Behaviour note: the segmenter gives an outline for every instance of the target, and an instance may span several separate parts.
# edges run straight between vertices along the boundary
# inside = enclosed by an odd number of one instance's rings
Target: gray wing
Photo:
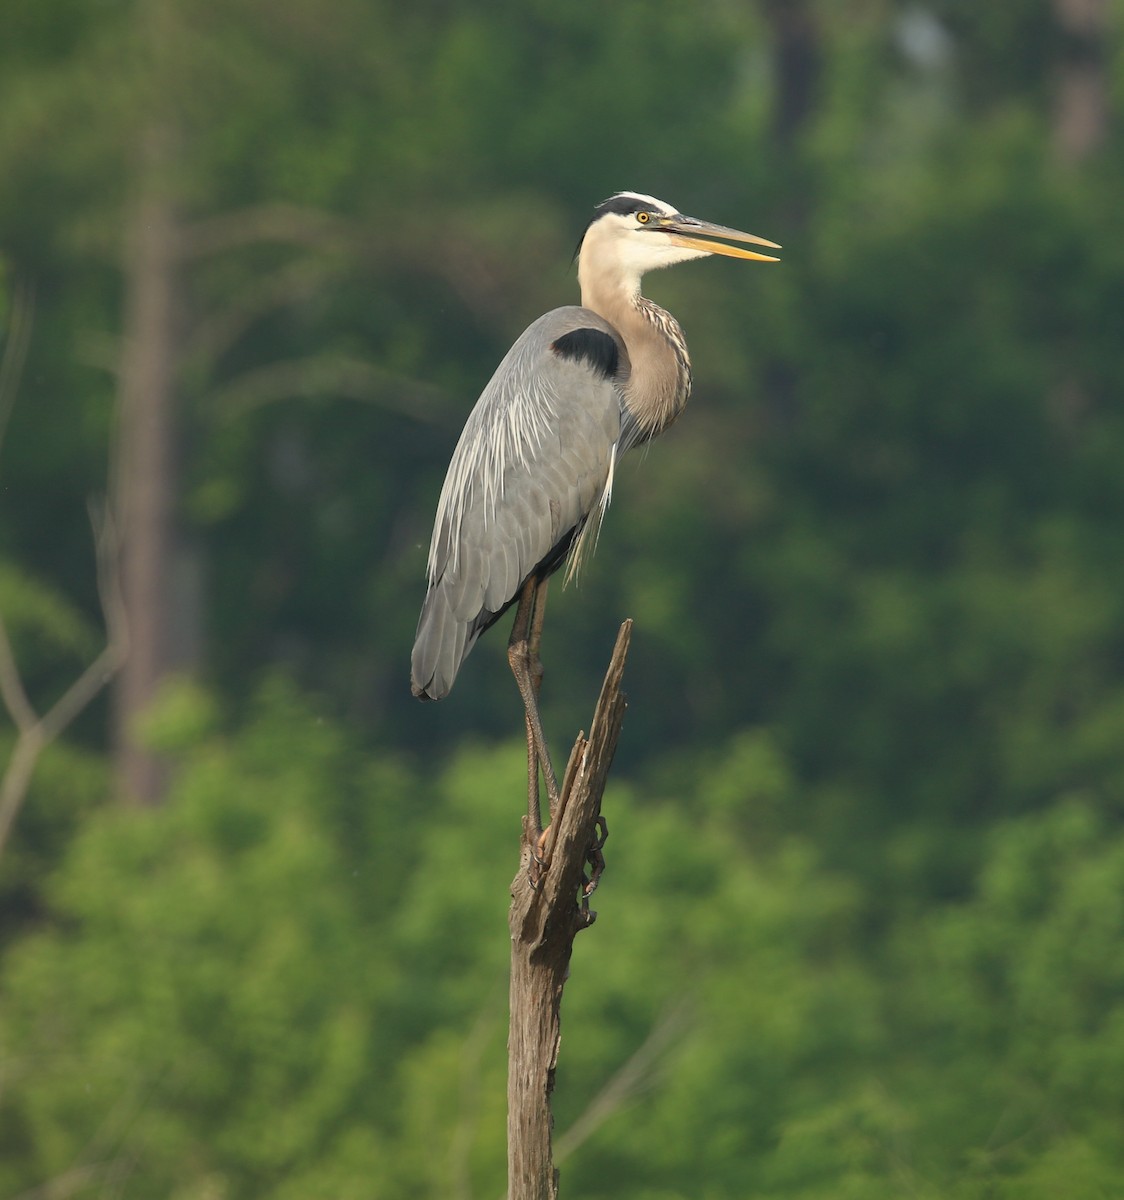
[[[546,574],[557,568],[594,507],[605,497],[621,429],[621,385],[629,369],[624,345],[610,324],[589,310],[567,306],[546,314],[524,332],[503,360],[470,415],[452,457],[438,505],[428,564],[429,586],[420,617],[412,659],[412,690],[416,696],[436,700],[447,694],[465,657],[478,637],[516,598],[531,573]]]

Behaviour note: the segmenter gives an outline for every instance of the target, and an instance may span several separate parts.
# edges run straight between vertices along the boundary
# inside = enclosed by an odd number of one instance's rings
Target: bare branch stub
[[[561,1001],[576,933],[592,924],[597,915],[588,908],[591,877],[585,874],[593,846],[599,855],[604,839],[601,800],[619,737],[626,703],[620,687],[632,626],[628,620],[621,627],[588,735],[579,735],[570,756],[546,854],[549,866],[532,888],[530,870],[537,832],[525,823],[520,869],[513,883],[509,923],[512,940],[509,1052],[508,1123],[509,1200],[556,1200],[558,1176],[552,1162],[550,1101],[559,1046]]]
[[[98,565],[98,583],[106,628],[106,645],[47,712],[40,716],[32,706],[22,682],[3,619],[0,614],[0,699],[16,724],[17,736],[9,761],[0,775],[0,856],[4,852],[17,817],[26,797],[37,762],[44,749],[61,735],[67,727],[107,684],[119,668],[127,651],[128,637],[123,605],[117,586],[116,568],[117,544],[116,532],[108,513],[100,513],[91,506]]]
[[[116,584],[117,538],[114,526],[91,510],[98,567],[98,585],[106,626],[106,646],[47,712],[41,717],[28,697],[2,614],[0,618],[0,706],[9,714],[17,732],[8,762],[0,772],[0,856],[4,852],[41,753],[95,697],[118,669],[124,657],[127,640],[123,610]],[[0,363],[0,446],[18,393],[34,320],[34,288],[20,283],[14,294],[9,332]]]

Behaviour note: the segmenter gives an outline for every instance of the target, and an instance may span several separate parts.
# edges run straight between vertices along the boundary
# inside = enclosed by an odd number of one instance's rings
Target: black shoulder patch
[[[598,376],[608,379],[617,373],[619,362],[619,348],[613,337],[601,330],[586,327],[576,329],[559,337],[551,345],[551,350],[558,356],[578,361],[584,360]]]

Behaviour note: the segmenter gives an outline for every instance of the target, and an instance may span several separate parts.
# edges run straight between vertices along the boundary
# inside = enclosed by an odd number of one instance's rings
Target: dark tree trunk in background
[[[177,492],[175,449],[176,286],[179,225],[167,181],[173,138],[170,130],[155,123],[145,131],[134,201],[126,229],[124,334],[119,385],[118,429],[113,468],[114,507],[120,542],[121,591],[127,624],[128,650],[114,693],[114,750],[119,789],[124,799],[149,805],[163,798],[165,767],[137,738],[137,719],[149,705],[172,660],[172,573],[174,565],[174,511]]]
[[[772,130],[775,141],[783,146],[791,143],[800,131],[813,110],[818,91],[822,59],[814,14],[806,0],[767,0],[762,9],[773,31],[774,95]]]
[[[764,0],[762,10],[772,30],[773,102],[771,133],[777,149],[777,162],[794,182],[787,189],[784,219],[785,235],[780,240],[798,235],[798,231],[808,224],[812,190],[806,178],[806,166],[791,149],[814,112],[819,96],[823,60],[820,31],[808,0]],[[799,422],[800,414],[796,398],[797,374],[794,365],[786,360],[767,354],[763,370],[764,404],[773,431],[783,437]]]
[[[1063,162],[1078,163],[1085,160],[1103,145],[1107,136],[1110,107],[1110,86],[1107,68],[1108,0],[1053,0],[1053,9],[1060,33],[1054,102],[1053,128],[1055,149]]]
[[[1053,111],[1053,148],[1058,161],[1070,167],[1076,167],[1093,157],[1106,141],[1109,132],[1110,82],[1108,68],[1108,0],[1053,0],[1053,11],[1060,36],[1055,39],[1058,50],[1054,68]],[[1071,368],[1050,390],[1047,401],[1050,412],[1063,429],[1073,429],[1094,404],[1091,391],[1079,368]]]

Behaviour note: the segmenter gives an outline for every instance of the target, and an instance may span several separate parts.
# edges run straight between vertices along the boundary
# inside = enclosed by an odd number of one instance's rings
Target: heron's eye
[[[641,211],[636,214],[636,220],[641,224],[648,224],[651,218],[651,214],[646,211]]]

